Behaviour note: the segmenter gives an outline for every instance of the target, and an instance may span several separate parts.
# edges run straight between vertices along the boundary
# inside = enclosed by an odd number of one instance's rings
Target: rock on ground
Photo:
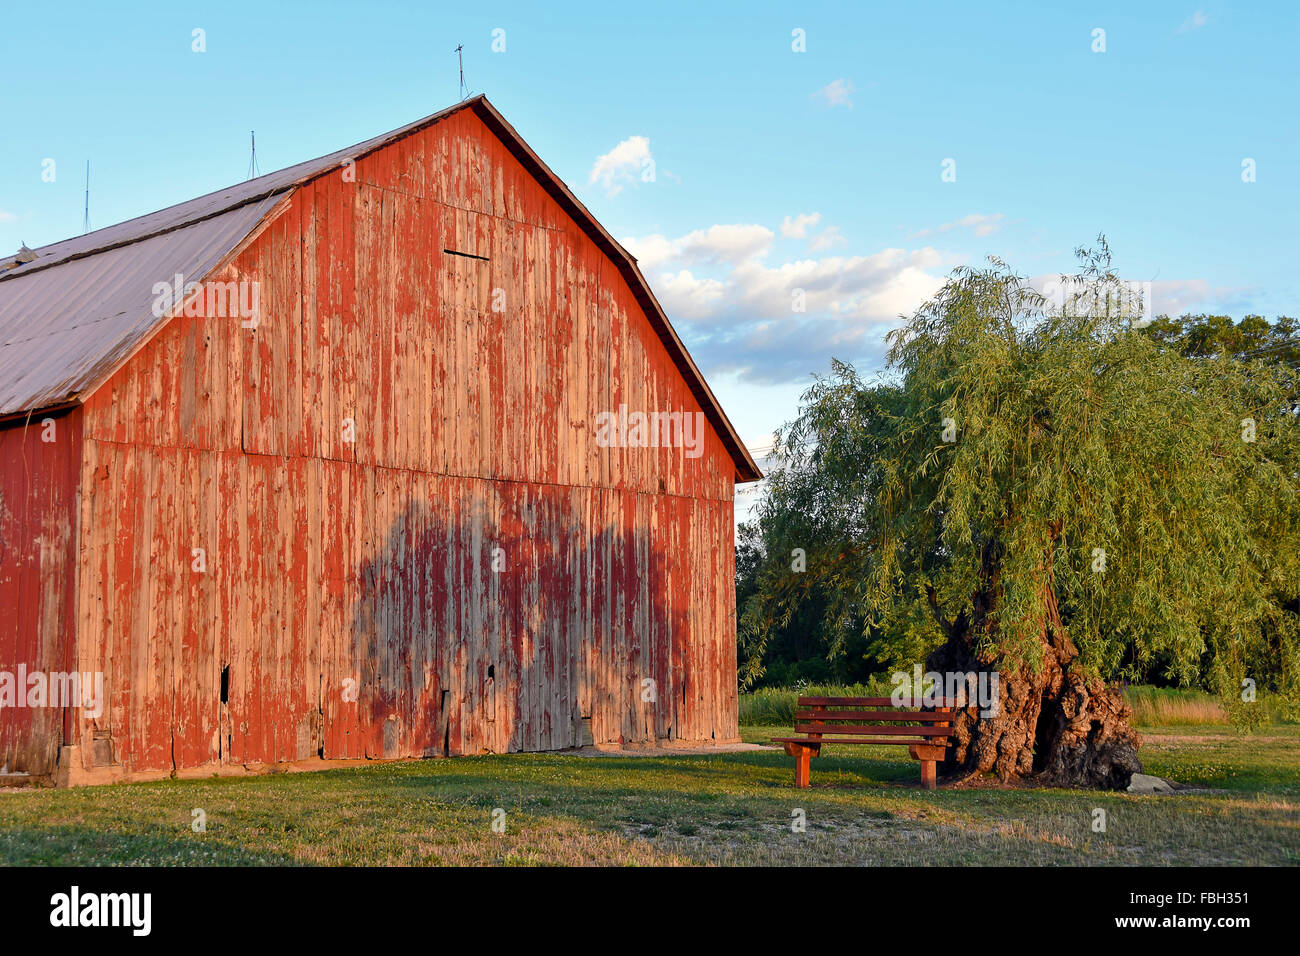
[[[1128,792],[1145,794],[1158,793],[1174,793],[1174,787],[1170,782],[1158,776],[1136,773],[1132,775],[1130,784],[1127,789]]]

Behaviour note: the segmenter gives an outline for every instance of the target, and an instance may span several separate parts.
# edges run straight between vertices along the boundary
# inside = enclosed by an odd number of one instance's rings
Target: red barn
[[[732,493],[760,473],[629,256],[484,98],[478,97],[364,144],[0,263],[0,773],[72,783],[251,768],[282,762],[556,750],[581,745],[689,745],[737,739]]]

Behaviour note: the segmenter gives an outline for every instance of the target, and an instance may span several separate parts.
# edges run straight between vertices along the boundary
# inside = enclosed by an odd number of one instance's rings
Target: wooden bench
[[[828,743],[856,745],[908,745],[910,756],[920,761],[922,786],[928,790],[936,787],[936,765],[943,757],[954,731],[951,726],[954,715],[952,707],[926,707],[919,701],[905,701],[903,706],[895,706],[890,698],[832,697],[799,697],[797,706],[794,731],[808,736],[772,738],[773,742],[782,743],[787,754],[796,758],[795,785],[801,789],[809,786],[811,758],[819,755],[821,746]]]

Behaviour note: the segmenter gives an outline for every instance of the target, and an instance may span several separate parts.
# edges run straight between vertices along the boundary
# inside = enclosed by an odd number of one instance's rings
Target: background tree
[[[1140,767],[1128,707],[1106,679],[1160,667],[1173,682],[1191,683],[1209,666],[1234,680],[1258,661],[1253,637],[1267,631],[1292,655],[1297,642],[1296,616],[1278,598],[1295,584],[1300,527],[1296,420],[1284,378],[1270,365],[1246,363],[1220,351],[1189,359],[1161,330],[1135,335],[1128,292],[1112,272],[1104,242],[1097,252],[1080,251],[1084,271],[1068,280],[1072,299],[1053,308],[1001,261],[955,272],[942,290],[891,337],[886,376],[870,385],[842,362],[807,392],[799,417],[778,435],[776,470],[746,543],[759,554],[740,620],[746,679],[754,680],[771,636],[814,602],[833,656],[851,633],[864,634],[877,661],[906,670],[917,660],[938,671],[998,671],[1002,695],[998,715],[981,719],[975,706],[962,710],[945,772],[958,779],[993,770],[1004,780],[1033,776],[1045,784],[1123,787]],[[798,546],[807,552],[807,571],[791,571],[789,551]]]
[[[1208,660],[1208,671],[1203,674],[1203,683],[1222,694],[1236,723],[1251,726],[1264,720],[1263,709],[1242,705],[1240,681],[1247,670],[1260,685],[1278,691],[1278,709],[1290,719],[1300,718],[1300,649],[1288,637],[1289,625],[1300,616],[1300,572],[1295,565],[1296,554],[1277,553],[1279,571],[1272,576],[1276,582],[1275,602],[1287,612],[1280,621],[1261,619],[1258,629],[1241,634],[1241,646],[1233,648],[1227,660]],[[1278,379],[1292,413],[1300,413],[1300,328],[1295,319],[1284,315],[1271,322],[1258,315],[1247,315],[1237,322],[1225,315],[1197,314],[1174,320],[1162,315],[1143,332],[1191,359],[1232,358],[1246,366],[1267,366]],[[1261,546],[1267,548],[1273,544],[1265,540]]]

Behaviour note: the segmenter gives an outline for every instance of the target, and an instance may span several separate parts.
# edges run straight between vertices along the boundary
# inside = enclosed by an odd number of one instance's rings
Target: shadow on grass
[[[491,755],[357,769],[360,774],[382,772],[393,784],[416,788],[435,787],[452,775],[461,781],[498,779],[502,786],[523,785],[548,788],[557,793],[572,794],[572,786],[550,783],[547,777],[568,776],[585,790],[595,787],[610,793],[667,795],[686,800],[715,800],[719,792],[732,790],[753,800],[754,790],[772,791],[771,796],[784,801],[803,792],[794,787],[794,761],[780,752],[749,751],[712,755],[619,756],[583,757],[560,754],[527,754]],[[920,789],[919,764],[829,756],[813,760],[812,789],[836,788],[850,795],[855,789],[866,797],[883,788],[931,793]],[[498,777],[491,771],[497,766],[510,771]]]
[[[202,779],[18,794],[0,797],[0,863],[309,864],[655,864],[672,857],[691,862],[776,865],[891,864],[1294,864],[1300,857],[1300,835],[1294,806],[1273,791],[1160,797],[1064,790],[920,789],[915,761],[831,756],[814,761],[813,788],[794,789],[792,760],[777,750],[706,754],[586,757],[563,754],[481,755],[257,777]],[[1204,755],[1207,761],[1230,760],[1261,775],[1288,762],[1290,740],[1263,756],[1227,737]],[[190,807],[207,808],[208,833],[190,836]],[[1103,835],[1090,830],[1096,807],[1107,809],[1109,828]],[[506,833],[495,833],[490,825],[496,809],[505,810]],[[790,828],[796,810],[807,816],[806,834]],[[1187,746],[1170,756],[1189,758]]]

